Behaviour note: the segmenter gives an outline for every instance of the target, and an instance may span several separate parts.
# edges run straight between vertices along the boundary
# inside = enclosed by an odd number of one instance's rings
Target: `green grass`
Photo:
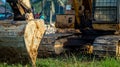
[[[65,57],[61,56],[52,58],[41,58],[37,59],[36,65],[38,66],[36,67],[120,67],[120,60],[116,60],[115,58],[107,58],[100,60],[96,59],[92,57],[87,57],[89,56],[85,57],[87,56],[77,56],[73,55],[71,56],[63,56]],[[30,64],[23,66],[20,64],[13,64],[9,65],[6,63],[2,63],[1,62],[0,67],[31,67]]]

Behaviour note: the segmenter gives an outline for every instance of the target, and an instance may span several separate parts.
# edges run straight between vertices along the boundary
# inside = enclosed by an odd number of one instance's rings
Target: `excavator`
[[[31,63],[33,67],[35,67],[36,60],[38,52],[39,51],[37,51],[41,41],[43,35],[45,30],[44,23],[44,21],[39,19],[34,19],[30,2],[30,0],[6,0],[6,1],[11,7],[14,14],[13,20],[4,20],[0,21],[0,61],[2,62],[15,63],[19,63],[21,62],[23,64],[28,64],[25,62],[29,62]]]
[[[116,21],[119,19],[115,19],[115,21],[96,21],[96,19],[92,18],[94,16],[99,18],[99,16],[98,15],[102,13],[98,11],[99,14],[95,13],[95,10],[101,10],[99,9],[93,9],[94,4],[93,1],[103,1],[101,0],[67,0],[66,10],[66,14],[62,14],[56,15],[55,31],[56,32],[49,35],[46,35],[44,24],[42,20],[34,19],[33,14],[31,8],[30,1],[28,0],[6,0],[10,5],[13,11],[14,15],[14,19],[12,20],[8,20],[0,21],[0,61],[6,60],[7,63],[7,61],[16,62],[22,60],[24,61],[22,62],[26,62],[26,60],[30,60],[33,66],[35,66],[36,58],[38,54],[38,56],[42,55],[47,56],[51,54],[60,54],[68,50],[78,50],[83,53],[87,53],[100,56],[101,57],[108,56],[112,56],[119,57],[120,55],[120,41],[119,28],[120,30],[119,22]],[[115,9],[110,6],[109,9],[108,10],[110,9]]]
[[[56,15],[56,20],[55,27],[56,32],[55,33],[51,33],[50,35],[54,34],[53,36],[49,36],[49,35],[44,36],[41,43],[40,48],[45,48],[43,49],[38,49],[42,52],[46,52],[44,53],[40,53],[48,56],[50,54],[60,54],[70,50],[71,51],[77,50],[79,52],[86,54],[92,54],[96,56],[103,57],[109,56],[118,57],[120,56],[120,35],[119,28],[120,30],[119,21],[118,22],[119,18],[118,19],[113,17],[115,14],[117,17],[117,13],[111,12],[117,9],[119,9],[114,5],[106,5],[108,6],[101,5],[98,3],[103,3],[102,0],[67,0],[66,6],[65,9],[65,14],[60,14]],[[117,4],[118,0],[107,2],[107,0],[104,0],[105,3],[112,3]],[[112,11],[110,12],[108,12],[106,11],[110,11]],[[108,13],[107,14],[103,14],[106,13],[106,12]],[[107,19],[108,17],[110,19]],[[118,11],[114,11],[116,12]],[[98,8],[99,7],[101,8]],[[112,17],[112,18],[109,17]],[[99,19],[100,18],[102,19]]]

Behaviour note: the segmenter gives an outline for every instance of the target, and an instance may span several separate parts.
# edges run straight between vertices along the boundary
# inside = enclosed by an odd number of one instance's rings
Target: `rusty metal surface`
[[[74,28],[75,26],[75,15],[57,15],[56,18],[56,23],[55,24],[56,28]]]
[[[102,22],[98,21],[100,22],[93,22],[93,25],[92,25],[94,29],[99,30],[111,30],[115,31],[119,29],[118,26],[120,24],[115,24],[116,22],[112,24],[106,23],[107,24],[103,23],[102,25]],[[97,23],[98,23],[98,24],[97,25]]]

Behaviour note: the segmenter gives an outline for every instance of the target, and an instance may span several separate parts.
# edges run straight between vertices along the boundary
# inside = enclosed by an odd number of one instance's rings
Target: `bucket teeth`
[[[1,57],[4,61],[11,62],[15,61],[14,62],[20,61],[17,63],[21,62],[22,64],[22,60],[24,60],[24,61],[27,60],[28,60],[30,61],[26,63],[28,63],[31,62],[34,66],[35,64],[38,52],[37,53],[38,46],[41,44],[39,44],[43,36],[45,30],[44,23],[42,20],[32,20],[28,21],[16,21],[16,23],[14,24],[9,23],[12,21],[0,21],[0,59]],[[25,57],[25,59],[21,59]],[[10,61],[7,60],[10,59]],[[8,58],[6,59],[3,58]],[[12,22],[14,22],[13,20]],[[5,54],[2,54],[3,53]],[[1,62],[1,59],[0,60]]]

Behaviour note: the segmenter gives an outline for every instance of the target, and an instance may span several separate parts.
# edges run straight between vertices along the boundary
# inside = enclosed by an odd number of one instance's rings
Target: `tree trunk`
[[[52,24],[52,11],[50,11],[50,24]]]
[[[45,29],[44,24],[42,20],[32,20],[30,21],[16,21],[18,22],[14,21],[0,21],[0,61],[3,60],[8,62],[7,58],[8,60],[9,58],[9,62],[16,63],[18,60],[18,63],[21,62],[25,63],[27,61],[25,60],[30,60],[33,65],[35,65],[36,60],[37,56],[37,52],[39,45],[40,42],[44,33]]]

